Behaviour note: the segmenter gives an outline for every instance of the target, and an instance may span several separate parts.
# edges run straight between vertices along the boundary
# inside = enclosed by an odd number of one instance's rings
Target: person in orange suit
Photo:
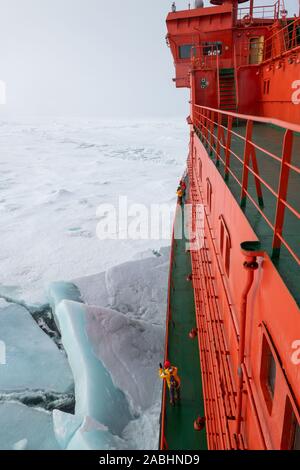
[[[169,388],[170,400],[171,405],[174,406],[176,401],[180,401],[180,388],[181,382],[180,378],[178,374],[178,368],[171,365],[170,361],[166,360],[164,364],[164,368],[160,363],[159,375],[161,379],[166,380],[168,388]]]

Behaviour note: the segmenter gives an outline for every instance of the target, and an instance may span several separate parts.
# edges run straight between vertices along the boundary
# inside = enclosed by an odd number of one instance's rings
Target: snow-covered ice
[[[105,427],[86,418],[81,426],[76,432],[68,444],[67,450],[99,450],[99,448],[102,450],[128,450],[133,447],[129,447],[125,440],[116,435],[114,435]]]
[[[1,274],[0,282],[12,298],[22,299],[31,304],[45,301],[45,288],[51,281],[68,280],[105,271],[109,268],[132,259],[136,253],[166,245],[160,240],[111,240],[99,241],[96,235],[97,220],[96,211],[101,203],[116,203],[120,194],[127,196],[129,203],[141,203],[149,206],[152,202],[176,204],[176,185],[182,173],[187,153],[187,127],[182,120],[122,121],[118,122],[93,119],[23,119],[19,121],[0,123],[0,208],[1,222],[0,231],[1,247],[0,252]]]
[[[157,368],[164,355],[164,323],[166,310],[169,249],[163,249],[159,253],[114,267],[98,275],[73,281],[79,289],[86,304],[73,301],[74,287],[65,285],[65,300],[59,300],[60,296],[56,295],[56,287],[63,294],[62,285],[58,283],[52,285],[50,290],[55,300],[55,313],[62,336],[62,340],[67,352],[75,381],[76,408],[74,418],[62,413],[54,414],[54,423],[55,433],[62,448],[75,449],[139,448],[156,449],[158,444],[161,383],[157,373]],[[95,423],[91,430],[85,426],[86,421]],[[106,307],[100,306],[102,299]],[[99,295],[98,286],[102,286]],[[78,427],[79,417],[82,421]]]
[[[75,416],[55,409],[53,414],[15,402],[0,402],[1,427],[7,426],[8,433],[0,432],[0,448],[25,449],[57,448],[58,444],[64,449],[111,449],[156,448],[158,440],[161,385],[157,376],[157,365],[163,355],[169,249],[158,250],[170,240],[99,240],[96,235],[98,206],[103,203],[116,204],[120,196],[127,196],[129,203],[141,203],[149,207],[152,202],[172,205],[176,203],[176,184],[182,173],[187,152],[186,143],[187,127],[180,121],[117,122],[92,119],[28,119],[21,122],[1,122],[0,127],[0,237],[1,241],[0,258],[1,266],[0,289],[0,341],[7,342],[8,365],[0,367],[0,394],[7,391],[11,399],[20,400],[22,393],[47,395],[45,390],[64,394],[75,384],[76,402]],[[38,326],[31,314],[44,308],[49,301],[54,309],[72,371],[72,376],[64,354]],[[68,396],[62,395],[62,400],[69,400]]]
[[[163,356],[164,328],[146,322],[134,320],[112,310],[89,307],[86,316],[87,321],[86,330],[95,354],[109,372],[116,387],[122,390],[126,395],[133,411],[138,413],[149,408],[156,402],[161,390],[161,384],[157,376],[157,367]]]
[[[169,269],[169,248],[163,248],[156,252],[147,252],[145,257],[140,253],[137,260],[132,261],[115,266],[102,273],[74,280],[74,284],[78,287],[84,302],[90,305],[99,305],[116,310],[124,314],[156,324],[163,325],[166,308],[166,281]]]

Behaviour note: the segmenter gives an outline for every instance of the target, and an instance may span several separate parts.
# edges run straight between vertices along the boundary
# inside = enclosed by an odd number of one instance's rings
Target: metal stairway
[[[236,112],[237,108],[236,92],[235,83],[234,68],[230,68],[228,69],[219,69],[219,78],[220,100],[220,109],[227,111]]]

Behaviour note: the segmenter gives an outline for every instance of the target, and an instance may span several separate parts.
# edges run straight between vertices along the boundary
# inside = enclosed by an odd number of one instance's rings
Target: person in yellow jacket
[[[181,206],[183,201],[184,192],[181,187],[178,187],[177,191],[178,201],[178,202]]]
[[[165,361],[164,366],[164,367],[160,363],[159,375],[161,379],[166,380],[169,389],[170,397],[170,402],[172,406],[174,406],[176,401],[180,401],[180,386],[181,382],[180,378],[178,374],[178,368],[174,366],[173,367],[169,361]]]

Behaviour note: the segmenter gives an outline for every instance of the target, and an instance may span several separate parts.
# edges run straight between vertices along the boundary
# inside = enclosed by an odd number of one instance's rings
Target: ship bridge
[[[211,0],[214,6],[171,12],[167,18],[167,42],[173,55],[176,74],[174,80],[176,87],[191,87],[195,103],[199,105],[247,114],[268,116],[290,122],[300,122],[300,87],[299,75],[300,53],[300,18],[288,17],[282,0],[277,0],[272,6],[257,6],[252,2],[246,6],[227,0]]]

